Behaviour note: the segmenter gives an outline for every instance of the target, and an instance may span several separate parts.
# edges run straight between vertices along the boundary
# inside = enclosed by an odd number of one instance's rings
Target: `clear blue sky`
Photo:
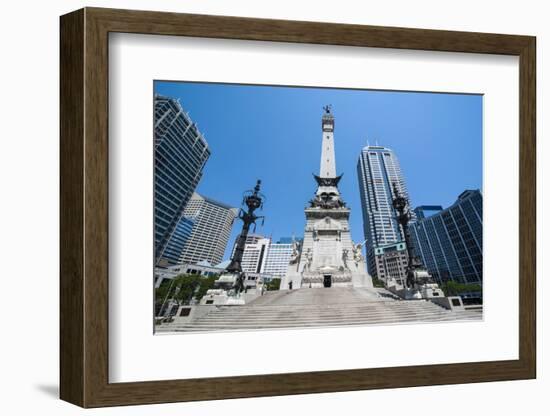
[[[267,197],[264,208],[265,225],[257,228],[257,232],[277,239],[284,236],[302,236],[305,223],[304,208],[317,188],[312,173],[318,173],[322,140],[321,127],[322,105],[332,104],[335,120],[336,169],[344,175],[340,183],[341,194],[352,211],[350,220],[353,240],[363,240],[362,217],[356,167],[360,151],[368,142],[392,148],[396,153],[406,180],[413,206],[432,204],[450,206],[464,189],[482,189],[482,95],[474,95],[311,88],[261,86],[155,81],[154,92],[177,98],[204,135],[212,151],[197,192],[237,207],[241,204],[242,192],[253,187],[257,178],[262,180],[262,191]],[[240,221],[233,229],[229,247],[240,230]]]

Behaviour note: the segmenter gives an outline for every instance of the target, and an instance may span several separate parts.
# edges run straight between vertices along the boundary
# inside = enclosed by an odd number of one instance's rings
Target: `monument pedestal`
[[[239,293],[235,293],[235,284],[239,277],[239,273],[224,273],[215,281],[215,288],[208,290],[199,303],[202,305],[243,305],[253,300],[261,295],[260,289],[254,288],[247,288]]]
[[[419,285],[418,286],[419,291],[421,294],[422,298],[427,299],[429,299],[439,297],[445,297],[445,296],[442,289],[440,289],[438,284],[436,283],[427,283]]]
[[[316,271],[307,271],[302,273],[302,278],[301,287],[310,287],[314,288],[321,287],[348,287],[352,286],[352,277],[350,272],[346,270],[342,270],[332,267],[323,267]]]
[[[445,298],[445,295],[443,291],[437,283],[427,283],[415,285],[414,287],[410,288],[405,287],[399,284],[393,279],[386,285],[386,289],[397,295],[403,299],[408,300],[415,300],[422,299],[431,300],[437,298]]]

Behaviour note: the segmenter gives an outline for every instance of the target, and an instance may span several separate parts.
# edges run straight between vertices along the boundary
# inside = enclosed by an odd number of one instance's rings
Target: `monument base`
[[[445,296],[442,289],[440,289],[438,284],[436,283],[426,283],[417,286],[422,296],[422,298],[427,299],[443,297],[445,297]]]
[[[238,293],[235,293],[235,285],[239,277],[239,273],[229,273],[225,272],[214,282],[214,288],[207,291],[200,301],[200,305],[243,305],[255,299],[262,294],[260,288],[245,286],[245,289]]]
[[[436,298],[443,298],[446,296],[437,283],[427,283],[416,285],[412,288],[408,288],[398,283],[394,278],[386,282],[386,289],[395,294],[403,299],[408,300],[426,299],[429,300]]]
[[[332,270],[327,270],[323,272],[320,271],[316,272],[305,272],[303,273],[300,287],[320,288],[327,287],[348,287],[352,286],[352,280],[351,273],[346,271]]]
[[[368,274],[346,270],[344,271],[323,271],[296,273],[297,272],[287,272],[287,275],[281,279],[280,290],[296,289],[301,288],[317,288],[340,287],[356,287],[373,288],[372,279]]]

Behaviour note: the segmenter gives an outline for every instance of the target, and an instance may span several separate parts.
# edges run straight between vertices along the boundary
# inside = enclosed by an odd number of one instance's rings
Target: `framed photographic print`
[[[535,37],[90,8],[61,16],[61,399],[86,407],[154,403],[522,379],[536,377],[535,288]]]

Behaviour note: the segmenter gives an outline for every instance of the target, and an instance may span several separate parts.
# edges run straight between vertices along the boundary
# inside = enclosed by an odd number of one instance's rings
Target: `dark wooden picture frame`
[[[536,198],[535,87],[536,41],[534,37],[523,36],[366,26],[124,10],[85,8],[60,17],[60,60],[61,69],[60,114],[61,153],[60,204],[60,395],[62,399],[83,407],[91,407],[327,392],[536,378]],[[510,55],[518,56],[520,69],[519,92],[519,144],[520,170],[519,201],[519,359],[515,360],[348,370],[124,383],[108,383],[108,112],[108,35],[114,32],[337,45]]]

